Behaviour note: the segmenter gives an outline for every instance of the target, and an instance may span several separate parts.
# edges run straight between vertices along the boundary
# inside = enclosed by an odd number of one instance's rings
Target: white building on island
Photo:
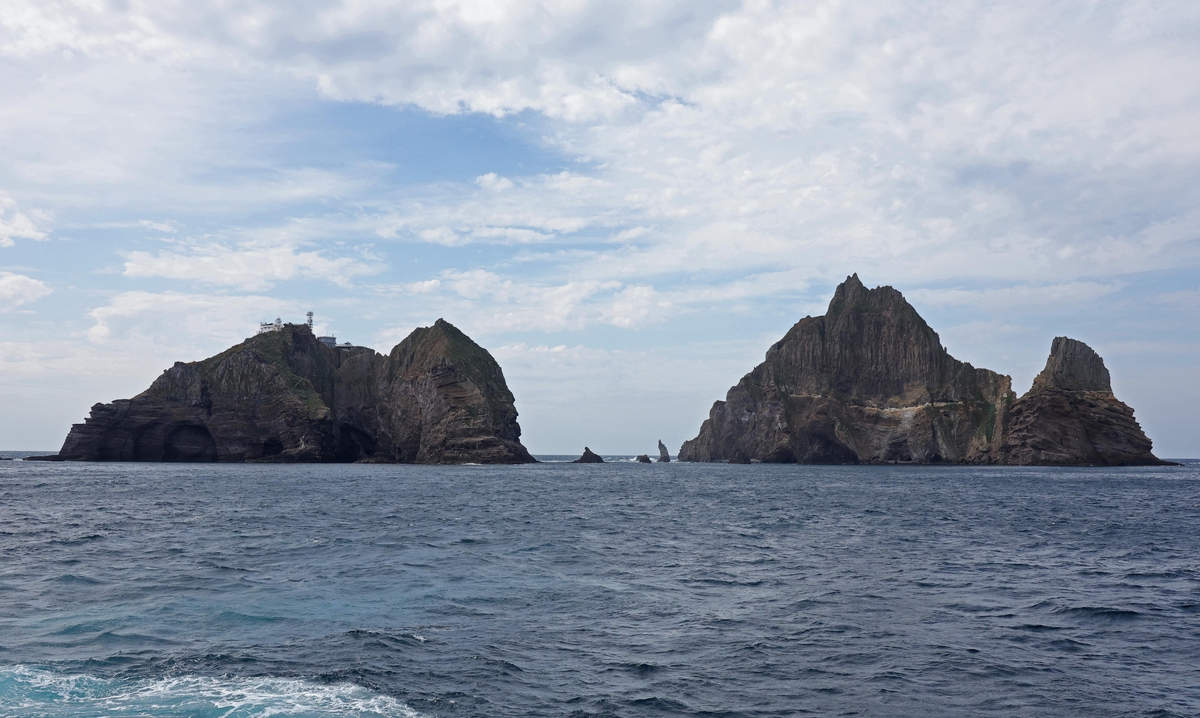
[[[261,334],[280,331],[284,328],[284,324],[281,318],[277,317],[273,322],[260,322],[257,334]],[[348,342],[339,345],[335,336],[329,335],[317,337],[318,341],[324,345],[333,348],[352,348],[355,346]],[[314,324],[314,315],[311,311],[306,314],[307,319],[306,324],[311,331]]]

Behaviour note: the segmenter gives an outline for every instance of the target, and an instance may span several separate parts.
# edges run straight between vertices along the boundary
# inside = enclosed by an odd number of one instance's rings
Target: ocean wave
[[[134,680],[103,678],[86,674],[66,674],[32,666],[19,665],[0,668],[0,705],[5,706],[5,714],[14,718],[79,718],[99,716],[145,716],[153,718],[195,717],[214,718],[245,718],[274,716],[292,718],[419,718],[420,714],[395,699],[352,684],[324,684],[290,678],[182,676]]]

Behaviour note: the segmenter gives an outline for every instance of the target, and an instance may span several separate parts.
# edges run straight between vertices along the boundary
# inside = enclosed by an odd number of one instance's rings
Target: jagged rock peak
[[[671,461],[669,451],[661,439],[658,442],[659,457],[658,461],[661,463],[668,463]]]
[[[1101,357],[1084,342],[1062,336],[1054,338],[1046,366],[1034,381],[1030,392],[1054,388],[1070,391],[1091,391],[1112,394],[1110,375]]]
[[[765,360],[730,389],[725,400],[716,402],[696,439],[684,443],[678,456],[681,461],[750,461],[821,463],[872,462],[932,462],[983,461],[998,449],[996,429],[1010,400],[1010,378],[954,360],[942,345],[938,336],[898,291],[888,285],[869,289],[853,274],[837,287],[825,315],[804,317],[767,351]]]
[[[929,401],[958,400],[964,387],[960,379],[966,367],[948,355],[937,335],[898,291],[888,285],[869,289],[853,274],[837,287],[825,315],[801,319],[768,352],[763,370],[772,376],[755,378],[769,380],[786,393],[825,396],[837,395],[856,403],[884,406],[910,406]]]
[[[867,289],[854,274],[837,287],[825,315],[801,319],[767,352],[765,360],[728,391],[725,400],[714,403],[696,438],[684,443],[679,452],[680,461],[843,463],[940,463],[1072,465],[1153,465],[1163,463],[1151,453],[1151,443],[1133,417],[1133,410],[1112,396],[1109,375],[1101,359],[1086,344],[1063,337],[1055,338],[1047,366],[1024,398],[1013,396],[1010,377],[955,360],[942,345],[937,335],[898,291],[888,286]]]
[[[856,273],[849,276],[836,288],[826,313],[826,318],[831,319],[852,310],[879,310],[891,306],[912,308],[899,291],[888,285],[879,286],[870,290],[861,282]]]

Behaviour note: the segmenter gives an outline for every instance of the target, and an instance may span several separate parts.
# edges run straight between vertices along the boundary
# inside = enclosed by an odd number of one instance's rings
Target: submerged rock
[[[644,454],[636,456],[636,461],[640,463],[646,463],[648,464],[652,462],[648,455]]]
[[[941,346],[940,339],[896,289],[882,286],[868,291],[855,274],[838,286],[825,316],[804,318],[767,351],[765,360],[728,392],[725,401],[715,402],[697,437],[681,446],[680,461],[839,463],[1004,463],[1027,464],[1159,463],[1128,407],[1111,396],[1108,373],[1099,357],[1081,342],[1056,338],[1047,367],[1026,397],[1015,398],[1009,377],[956,360]]]
[[[664,444],[661,439],[658,442],[659,457],[658,460],[661,463],[669,463],[671,460],[669,452],[667,448]]]
[[[605,463],[601,457],[593,452],[589,448],[585,446],[584,451],[580,458],[574,461],[573,463]]]
[[[521,444],[514,399],[492,355],[440,318],[433,326],[415,330],[385,357],[366,347],[330,347],[318,341],[307,325],[283,325],[281,330],[258,335],[207,360],[173,365],[138,397],[93,406],[88,420],[73,427],[56,459],[75,460],[235,462],[310,462],[523,463],[535,461]]]

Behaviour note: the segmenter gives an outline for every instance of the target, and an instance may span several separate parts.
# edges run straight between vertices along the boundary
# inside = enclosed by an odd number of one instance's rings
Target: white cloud
[[[933,306],[964,306],[983,311],[1012,313],[1021,311],[1042,310],[1051,307],[1061,310],[1066,306],[1088,303],[1117,292],[1128,286],[1126,282],[1116,281],[1107,283],[1091,282],[1075,282],[1053,285],[1030,285],[977,289],[918,289],[905,292],[907,297],[919,304]]]
[[[611,302],[614,294],[621,286],[619,282],[586,280],[550,285],[514,281],[485,270],[473,270],[464,272],[448,271],[441,278],[443,287],[471,304],[473,323],[486,333],[529,329],[545,331],[578,330],[583,328],[603,310],[597,305],[607,300]]]
[[[1200,163],[1200,141],[1192,129],[1200,112],[1200,88],[1175,80],[1200,74],[1200,52],[1185,29],[1200,27],[1200,13],[1189,3],[1030,4],[1001,9],[980,1],[943,8],[908,2],[864,6],[830,2],[475,2],[343,3],[321,0],[300,6],[133,2],[119,7],[19,2],[5,23],[4,52],[24,62],[44,62],[65,48],[79,55],[74,64],[54,61],[53,83],[115,63],[155,86],[159,111],[147,114],[133,96],[103,97],[72,82],[60,90],[149,117],[149,135],[160,148],[196,129],[194,118],[221,110],[179,98],[203,96],[235,67],[257,88],[271,76],[305,79],[335,98],[418,107],[441,113],[537,111],[556,119],[545,141],[587,161],[588,170],[518,179],[485,172],[456,195],[440,188],[417,198],[370,203],[366,214],[380,236],[445,245],[583,242],[602,234],[633,246],[642,272],[802,269],[811,277],[886,267],[916,279],[958,277],[1059,279],[1156,269],[1198,260],[1190,194]],[[272,181],[250,193],[257,201],[360,194],[365,185],[307,169],[314,176]],[[137,171],[134,147],[120,145],[120,159],[95,158],[83,164],[124,178]],[[21,157],[22,172],[53,176],[43,161]],[[186,82],[176,94],[164,86],[178,74]],[[118,87],[112,77],[96,76],[89,85]],[[88,146],[114,146],[82,132]],[[96,129],[118,138],[125,126]],[[89,105],[89,116],[112,115]]]
[[[475,180],[476,184],[485,189],[499,192],[510,188],[514,186],[514,182],[510,179],[499,176],[493,172],[478,176]]]
[[[51,294],[53,290],[43,282],[23,275],[0,271],[0,311],[6,311],[31,302]]]
[[[139,220],[138,225],[143,227],[165,233],[173,234],[178,232],[178,228],[175,223],[167,222],[156,222],[152,220]]]
[[[378,263],[368,263],[348,257],[329,257],[321,250],[302,251],[294,244],[286,242],[267,242],[257,241],[232,246],[216,243],[189,243],[180,251],[165,251],[154,254],[138,251],[127,253],[124,268],[125,276],[133,278],[158,277],[210,284],[232,286],[251,291],[269,289],[274,283],[301,277],[328,281],[340,286],[349,286],[354,277],[378,273],[382,268]]]
[[[27,214],[18,210],[17,203],[9,197],[0,192],[0,247],[10,247],[14,245],[14,239],[23,239],[44,240],[48,238],[47,233],[37,225],[49,222],[49,216],[42,211],[34,210]]]
[[[556,283],[524,281],[505,277],[487,270],[447,270],[437,278],[380,290],[399,293],[410,298],[405,303],[410,309],[418,305],[429,309],[422,315],[465,317],[463,328],[471,335],[491,335],[511,331],[579,331],[591,326],[608,325],[624,328],[636,328],[661,322],[669,316],[673,308],[670,300],[647,285],[626,285],[619,281],[582,279]],[[397,332],[388,332],[381,336],[396,338]]]
[[[169,347],[183,355],[192,355],[195,347],[223,349],[242,340],[257,330],[258,322],[276,315],[293,315],[291,321],[300,322],[300,309],[288,302],[264,296],[218,296],[177,292],[157,292],[131,291],[117,294],[107,304],[90,310],[87,316],[95,322],[86,332],[87,338],[95,344],[119,343],[125,346],[140,346],[144,352],[151,345],[156,347],[155,354],[165,354],[158,346]]]

